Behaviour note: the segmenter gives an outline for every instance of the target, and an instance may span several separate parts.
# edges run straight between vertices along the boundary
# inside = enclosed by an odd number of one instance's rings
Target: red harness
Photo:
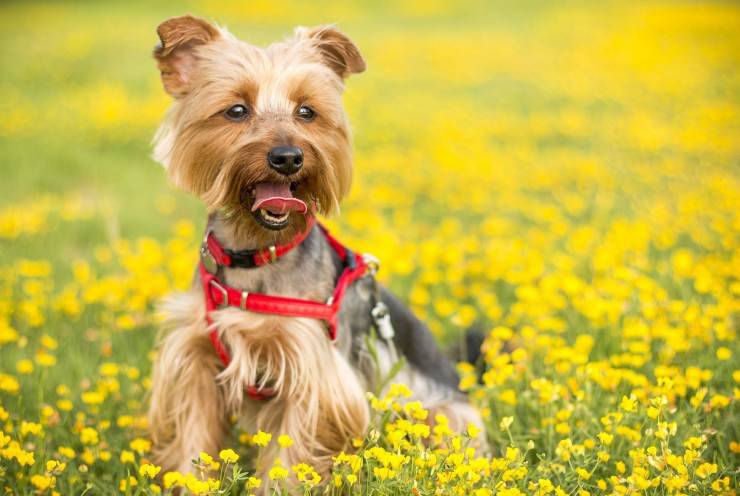
[[[230,306],[253,312],[293,317],[306,317],[326,321],[329,340],[335,341],[337,334],[337,318],[346,290],[353,282],[367,274],[371,269],[371,265],[361,256],[347,248],[329,234],[325,227],[319,223],[320,230],[345,266],[337,281],[333,294],[326,303],[309,300],[246,292],[227,285],[215,275],[218,265],[230,267],[253,267],[271,263],[304,241],[312,229],[315,221],[312,217],[306,230],[287,244],[254,251],[234,252],[223,248],[211,232],[207,233],[201,251],[201,261],[198,267],[206,304],[206,319],[210,327],[210,338],[216,352],[225,367],[230,364],[230,356],[210,318],[210,312]],[[255,400],[267,400],[277,393],[270,388],[259,388],[255,386],[246,386],[246,393]]]

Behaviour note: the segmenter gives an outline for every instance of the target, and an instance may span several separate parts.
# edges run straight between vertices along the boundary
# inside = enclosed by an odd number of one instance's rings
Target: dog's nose
[[[303,153],[300,148],[292,146],[279,146],[272,149],[268,154],[268,161],[270,166],[276,171],[284,175],[290,175],[299,171],[303,163]]]

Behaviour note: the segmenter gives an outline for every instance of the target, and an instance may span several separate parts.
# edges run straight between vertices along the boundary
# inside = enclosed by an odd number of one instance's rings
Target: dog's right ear
[[[156,30],[161,42],[155,47],[153,54],[158,66],[165,91],[176,98],[186,95],[190,89],[190,85],[194,72],[197,68],[197,59],[194,51],[197,46],[206,44],[218,38],[221,34],[217,28],[205,20],[188,15],[168,19],[160,24]]]

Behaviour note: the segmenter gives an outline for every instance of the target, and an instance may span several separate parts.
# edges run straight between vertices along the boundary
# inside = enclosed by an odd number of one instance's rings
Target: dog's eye
[[[226,110],[224,114],[227,119],[234,121],[242,121],[246,119],[249,115],[249,111],[245,105],[241,104],[238,104],[233,106]]]
[[[296,113],[299,118],[305,121],[309,121],[313,120],[316,114],[315,114],[314,110],[307,106],[303,105],[298,108]]]

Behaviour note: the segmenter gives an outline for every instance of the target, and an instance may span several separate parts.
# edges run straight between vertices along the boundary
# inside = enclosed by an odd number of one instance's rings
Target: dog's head
[[[345,78],[366,68],[358,48],[334,27],[298,28],[291,39],[261,49],[239,40],[224,30],[191,15],[166,20],[157,29],[160,41],[154,52],[165,90],[175,99],[155,139],[155,158],[163,164],[176,185],[201,197],[211,210],[223,209],[249,220],[255,231],[266,236],[278,232],[288,235],[306,227],[306,213],[320,212],[326,214],[334,212],[349,189],[351,178],[351,137],[341,98]]]

